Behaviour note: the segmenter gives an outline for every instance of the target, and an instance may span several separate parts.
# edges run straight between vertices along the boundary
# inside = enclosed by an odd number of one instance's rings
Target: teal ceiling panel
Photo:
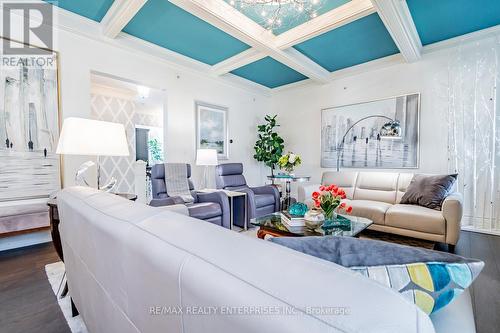
[[[444,40],[500,24],[500,0],[406,0],[423,45],[426,45]]]
[[[273,88],[307,79],[307,77],[269,57],[267,57],[262,59],[237,69],[231,72],[236,75],[265,86],[269,88]]]
[[[100,22],[107,12],[113,3],[114,0],[50,0],[43,0],[61,8],[72,12],[82,16],[86,17],[95,21]]]
[[[128,24],[124,29],[124,32],[207,64],[213,65],[228,58],[248,49],[248,45],[231,36],[206,22],[185,11],[166,0],[149,0],[141,9],[138,13]]]
[[[375,13],[306,41],[295,46],[296,49],[329,71],[334,71],[363,63],[380,58],[398,53],[398,49],[377,13]]]
[[[276,14],[281,20],[281,24],[273,27],[272,28],[273,33],[277,35],[304,23],[315,17],[323,14],[349,2],[351,0],[323,0],[297,1],[291,1],[279,3],[276,1],[262,1],[253,5],[249,5],[249,0],[223,0],[233,6],[246,16],[265,28],[269,28],[268,20]],[[300,5],[301,10],[297,10]]]

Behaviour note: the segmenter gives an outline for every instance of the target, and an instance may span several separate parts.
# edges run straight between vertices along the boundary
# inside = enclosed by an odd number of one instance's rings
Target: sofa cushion
[[[189,216],[203,220],[206,219],[222,215],[222,209],[218,203],[208,202],[203,203],[196,203],[187,205],[189,212]]]
[[[255,195],[255,201],[256,207],[262,207],[270,205],[274,205],[275,201],[275,199],[273,195],[271,194],[257,194],[259,195]]]
[[[397,186],[399,174],[397,173],[375,172],[359,172],[356,183],[356,187],[354,191],[354,200],[370,200],[384,202],[392,204],[396,203]]]
[[[347,171],[337,172],[332,171],[328,172],[323,172],[321,184],[324,185],[329,185],[334,184],[344,189],[346,193],[347,199],[353,199],[354,191],[355,189],[358,172],[353,172]]]
[[[351,206],[353,209],[351,214],[355,216],[365,217],[371,220],[376,224],[385,224],[385,217],[386,211],[393,205],[383,202],[374,201],[368,200],[346,200],[346,203]]]
[[[419,174],[414,176],[405,193],[401,199],[401,204],[413,204],[433,209],[440,210],[443,202],[446,196],[452,188],[457,178],[457,174],[447,175],[423,175]]]
[[[445,220],[441,212],[431,209],[415,205],[397,204],[390,207],[385,214],[385,225],[395,227],[429,233],[444,235],[446,228]]]

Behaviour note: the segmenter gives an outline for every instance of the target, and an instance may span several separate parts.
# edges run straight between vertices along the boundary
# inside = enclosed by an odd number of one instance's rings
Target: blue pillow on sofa
[[[281,237],[271,238],[270,241],[293,249],[314,256],[339,264],[400,292],[404,298],[416,305],[428,314],[434,313],[448,304],[470,286],[485,265],[482,261],[464,258],[453,254],[373,240],[331,236],[332,237]]]

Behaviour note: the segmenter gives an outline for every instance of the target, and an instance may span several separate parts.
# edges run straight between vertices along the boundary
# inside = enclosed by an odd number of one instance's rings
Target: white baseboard
[[[9,237],[0,238],[0,251],[3,251],[23,247],[43,243],[50,242],[52,241],[49,229],[40,231],[29,233],[17,235]]]

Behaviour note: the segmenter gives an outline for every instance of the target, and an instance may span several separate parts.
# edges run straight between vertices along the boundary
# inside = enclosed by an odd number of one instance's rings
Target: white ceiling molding
[[[130,21],[134,17],[147,1],[148,0],[115,0],[112,5],[109,9],[104,17],[101,21],[103,35],[110,38],[115,38]]]
[[[53,23],[55,27],[69,33],[97,42],[115,47],[125,51],[149,61],[153,60],[172,69],[204,77],[227,85],[233,87],[266,96],[270,96],[271,89],[242,78],[238,80],[234,80],[231,76],[214,76],[211,70],[211,66],[154,44],[135,37],[122,32],[114,40],[103,36],[101,32],[101,27],[99,23],[92,20],[58,7],[54,7],[55,19]],[[32,26],[38,26],[46,24],[35,16],[31,16]],[[58,50],[58,38],[56,32],[55,45],[55,50]],[[22,12],[15,11],[11,14],[23,17]],[[31,0],[35,3],[47,3],[41,0]],[[0,6],[0,18],[3,11]]]
[[[277,36],[272,36],[274,40],[274,45],[281,50],[286,49],[305,41],[347,24],[376,12],[375,8],[370,0],[353,0],[328,12],[283,33]],[[225,60],[213,66],[213,70],[216,75],[221,75],[248,64],[266,57],[266,53],[261,53],[254,49],[243,52]]]
[[[218,63],[212,66],[212,72],[216,75],[222,75],[230,72],[236,69],[259,60],[267,56],[253,47],[249,49],[244,51],[236,55]]]
[[[500,25],[499,25],[481,30],[476,31],[463,35],[452,38],[439,42],[427,45],[423,47],[422,54],[427,54],[454,47],[465,43],[469,43],[489,38],[496,37],[500,37]]]
[[[404,58],[408,62],[414,62],[421,58],[422,43],[421,42],[409,9],[405,0],[371,0],[384,24]]]
[[[455,37],[450,39],[424,46],[421,51],[422,57],[425,57],[442,51],[446,52],[452,48],[490,38],[500,38],[500,25],[473,32],[460,36]],[[386,57],[377,59],[364,63],[347,68],[335,71],[331,73],[331,79],[332,81],[343,78],[358,75],[364,73],[378,70],[392,66],[405,63],[406,62],[401,54],[396,54]],[[310,86],[314,84],[310,79],[301,81],[278,87],[271,90],[273,94],[299,87],[303,87]]]
[[[278,48],[285,49],[301,43],[335,29],[353,22],[354,21],[369,15],[375,12],[375,8],[370,0],[353,0],[328,12],[283,33],[275,37],[275,43]]]
[[[269,31],[247,17],[225,2],[220,0],[171,0],[172,3],[227,33],[232,36],[249,45],[300,73],[318,82],[323,83],[329,82],[329,72],[322,67],[311,60],[308,61],[295,53],[285,52],[274,45],[274,35]]]

